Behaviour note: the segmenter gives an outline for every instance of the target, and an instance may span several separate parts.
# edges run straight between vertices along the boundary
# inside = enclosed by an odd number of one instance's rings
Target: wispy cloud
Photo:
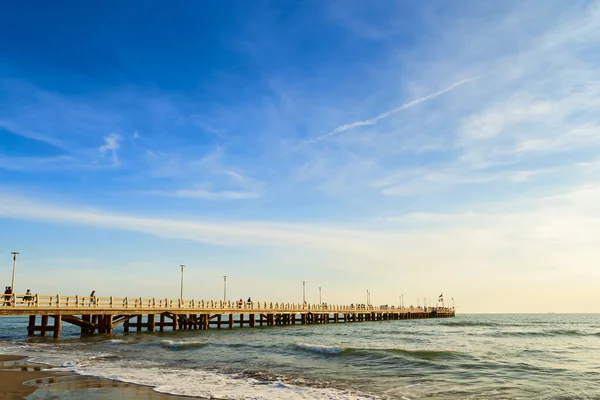
[[[188,219],[166,219],[111,213],[96,209],[59,206],[32,201],[24,197],[5,194],[0,197],[0,217],[6,218],[82,225],[147,233],[163,237],[177,238],[228,246],[250,245],[271,247],[284,246],[319,249],[333,251],[344,254],[353,254],[371,258],[388,257],[391,249],[388,237],[374,232],[336,228],[303,224],[290,224],[256,221],[252,222],[220,220],[216,222]]]
[[[473,78],[463,79],[441,90],[436,92],[411,101],[391,110],[387,111],[367,120],[357,121],[339,126],[330,132],[326,134],[304,142],[302,145],[309,145],[321,141],[338,134],[358,127],[375,124],[379,121],[431,99],[433,99],[457,88],[458,87],[467,83],[475,81],[479,79],[477,76]]]
[[[74,159],[69,156],[39,157],[20,157],[0,156],[0,168],[17,171],[36,171],[43,170],[47,171],[57,169],[65,169],[73,166]]]
[[[64,149],[67,147],[61,140],[45,135],[39,133],[33,130],[23,126],[19,123],[13,121],[3,120],[0,119],[0,128],[8,131],[16,135],[26,138],[38,141],[49,144],[55,147],[60,149]]]
[[[182,189],[171,192],[163,191],[154,191],[148,192],[151,194],[168,196],[172,197],[187,198],[209,200],[240,200],[253,199],[259,197],[259,193],[248,191],[225,190],[223,191],[213,191],[201,189]]]
[[[120,146],[120,142],[122,141],[122,137],[115,133],[111,133],[104,137],[105,144],[99,147],[99,153],[103,154],[108,152],[111,158],[113,167],[119,167],[119,158],[117,152]]]

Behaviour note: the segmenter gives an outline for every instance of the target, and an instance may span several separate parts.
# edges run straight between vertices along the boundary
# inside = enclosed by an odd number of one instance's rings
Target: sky
[[[432,304],[443,294],[446,306],[454,300],[458,313],[527,312],[599,312],[600,245],[600,1],[352,1],[271,1],[87,2],[60,0],[49,3],[25,0],[0,4],[0,280],[10,286],[13,251],[18,251],[15,292],[74,295],[95,291],[100,296],[179,297],[181,264],[185,264],[184,298],[222,299],[225,274],[228,297],[266,301],[301,302],[305,280],[307,301],[330,304],[364,303],[369,289],[372,304]]]

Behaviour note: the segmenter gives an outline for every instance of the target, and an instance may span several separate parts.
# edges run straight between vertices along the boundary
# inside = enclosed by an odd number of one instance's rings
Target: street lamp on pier
[[[227,276],[223,276],[224,280],[224,293],[223,302],[226,302],[226,294],[227,280]]]
[[[13,257],[12,279],[11,284],[12,294],[16,293],[15,288],[15,279],[16,263],[17,255],[21,253],[18,252],[11,252],[11,254]]]
[[[306,281],[302,281],[303,285],[303,304],[307,303],[306,302],[305,297],[305,285]]]
[[[322,305],[321,289],[321,287],[319,287],[319,304]]]
[[[181,264],[183,265],[180,265],[181,271],[181,276],[180,293],[180,299],[183,300],[183,291],[184,273],[184,269],[185,265]]]

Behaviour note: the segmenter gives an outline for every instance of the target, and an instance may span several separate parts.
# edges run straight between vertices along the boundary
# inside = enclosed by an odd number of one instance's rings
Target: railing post
[[[75,297],[76,307],[79,307],[79,297],[77,294]]]
[[[60,297],[57,293],[57,307],[60,307]]]
[[[109,305],[111,309],[113,306],[113,296],[110,296],[110,298]]]

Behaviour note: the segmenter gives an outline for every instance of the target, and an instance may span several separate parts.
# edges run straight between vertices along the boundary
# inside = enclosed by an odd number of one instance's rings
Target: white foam
[[[85,367],[76,371],[83,375],[89,375],[153,387],[155,391],[169,394],[235,400],[264,400],[268,399],[299,400],[305,399],[352,400],[378,399],[378,397],[359,393],[328,388],[316,388],[299,386],[282,382],[272,382],[266,383],[252,378],[236,377],[198,369],[167,369],[159,367],[129,368],[111,364],[106,365]]]
[[[340,347],[333,347],[318,345],[299,343],[296,346],[301,349],[314,352],[332,354],[337,354],[342,352],[346,350],[346,348]]]
[[[169,340],[165,339],[160,341],[160,344],[167,347],[174,348],[196,347],[198,347],[206,345],[206,343],[205,342],[195,341],[177,341]]]
[[[197,369],[165,367],[158,361],[122,358],[115,362],[111,354],[79,350],[75,352],[61,351],[39,343],[31,344],[20,343],[5,349],[12,352],[30,356],[32,361],[48,364],[57,367],[56,371],[69,371],[88,376],[93,376],[152,387],[155,391],[168,394],[231,400],[265,400],[270,399],[293,400],[311,400],[315,399],[332,400],[373,400],[379,397],[354,391],[329,388],[320,388],[297,385],[281,381],[267,382],[241,375],[227,375],[222,373]],[[343,348],[308,345],[304,345],[309,351],[330,352],[341,352]]]

